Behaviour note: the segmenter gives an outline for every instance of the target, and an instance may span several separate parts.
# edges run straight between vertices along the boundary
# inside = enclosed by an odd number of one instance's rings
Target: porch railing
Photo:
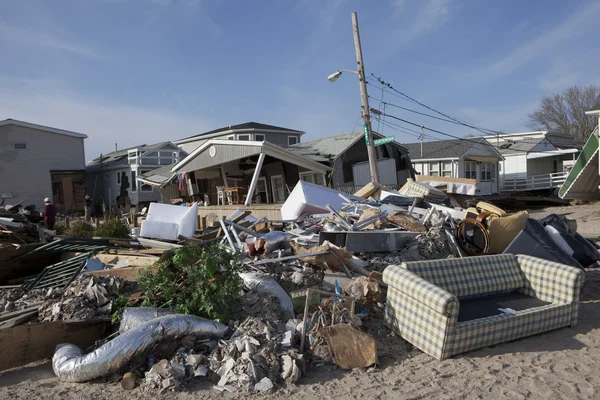
[[[534,175],[526,177],[509,178],[509,179],[500,180],[501,193],[509,193],[522,191],[526,191],[547,189],[558,188],[565,182],[568,172],[556,172],[558,173],[553,173]]]

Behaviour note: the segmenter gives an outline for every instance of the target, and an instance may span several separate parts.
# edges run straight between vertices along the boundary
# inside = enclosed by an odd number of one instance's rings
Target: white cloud
[[[0,20],[0,36],[5,40],[9,40],[17,43],[30,44],[51,49],[63,51],[75,55],[86,58],[99,60],[103,58],[97,51],[90,47],[75,40],[56,37],[45,32],[41,32],[34,27],[22,28],[5,22]]]
[[[413,19],[413,22],[405,29],[400,30],[396,35],[396,44],[400,45],[408,43],[423,35],[434,31],[447,22],[450,18],[449,0],[428,0],[419,4],[424,4]],[[398,7],[398,2],[395,2],[394,5],[398,11],[404,11],[404,5],[401,1],[401,7]]]
[[[542,66],[544,62],[548,62],[547,58],[554,60],[556,57],[565,56],[557,53],[562,49],[570,49],[569,44],[577,45],[577,39],[587,33],[596,35],[598,22],[600,18],[600,2],[591,2],[582,6],[552,30],[542,33],[532,40],[526,42],[505,56],[480,71],[476,75],[483,79],[490,79],[508,74],[521,67],[534,61],[539,62]]]
[[[171,141],[206,131],[214,126],[206,120],[177,114],[166,110],[142,107],[129,104],[116,104],[81,98],[75,96],[35,94],[28,94],[16,89],[1,89],[0,94],[0,119],[12,118],[82,133],[90,136],[85,140],[86,158],[87,162],[102,153],[113,152],[115,143],[121,148],[164,141]]]

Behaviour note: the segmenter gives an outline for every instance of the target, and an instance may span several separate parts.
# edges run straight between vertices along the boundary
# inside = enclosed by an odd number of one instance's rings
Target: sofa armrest
[[[427,306],[439,314],[450,316],[457,316],[459,303],[457,297],[443,289],[427,281],[410,271],[400,266],[389,266],[384,270],[383,277],[384,282],[417,301]]]
[[[583,284],[585,274],[584,271],[578,268],[563,264],[549,261],[526,255],[516,255],[516,258],[529,286],[524,289],[525,293],[551,303],[575,303],[579,301],[580,290]]]

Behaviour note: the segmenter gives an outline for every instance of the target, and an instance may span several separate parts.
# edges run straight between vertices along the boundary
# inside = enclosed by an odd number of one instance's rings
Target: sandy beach
[[[23,399],[131,399],[140,398],[179,399],[254,398],[277,399],[464,399],[592,399],[600,397],[600,270],[588,270],[581,296],[579,324],[574,328],[566,328],[482,349],[441,361],[436,360],[411,346],[398,337],[385,337],[386,342],[393,341],[395,346],[380,350],[380,367],[367,370],[342,371],[331,367],[309,370],[297,385],[287,386],[270,395],[253,395],[241,393],[218,393],[209,382],[194,382],[183,392],[159,394],[155,391],[143,392],[138,388],[126,393],[118,383],[97,382],[80,384],[61,383],[55,376],[48,361],[5,372],[0,375],[0,398]],[[552,212],[567,213],[578,221],[578,230],[583,236],[597,240],[600,235],[600,210],[597,206],[586,205],[567,207],[554,207],[531,212],[535,219]]]

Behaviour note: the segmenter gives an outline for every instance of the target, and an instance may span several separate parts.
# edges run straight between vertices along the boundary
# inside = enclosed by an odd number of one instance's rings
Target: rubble
[[[48,290],[50,296],[46,296],[38,312],[38,320],[45,322],[49,322],[61,320],[80,321],[91,320],[97,318],[110,318],[112,309],[111,302],[119,297],[124,287],[123,281],[112,276],[104,277],[82,275],[70,284],[70,286],[63,290],[58,289],[52,290]]]

